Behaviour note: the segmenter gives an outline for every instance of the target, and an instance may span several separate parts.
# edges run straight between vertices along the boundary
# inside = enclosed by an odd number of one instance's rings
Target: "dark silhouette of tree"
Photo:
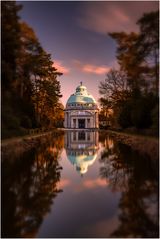
[[[128,83],[126,77],[126,76],[123,72],[116,70],[112,69],[106,74],[106,78],[104,82],[100,82],[100,84],[99,88],[100,94],[104,95],[110,101],[118,104],[119,101],[122,102],[125,100],[129,93],[130,87],[129,89]]]
[[[5,90],[12,90],[13,87],[16,80],[16,71],[17,65],[16,60],[19,54],[20,50],[20,30],[18,12],[21,8],[21,6],[16,4],[14,1],[3,1],[1,4],[2,9],[1,13],[2,13],[1,19],[2,23],[2,71],[2,89]]]
[[[106,75],[106,76],[105,80],[100,82],[99,89],[100,95],[102,95],[103,96],[99,99],[102,109],[102,111],[106,112],[106,119],[108,115],[110,119],[111,118],[109,112],[110,112],[111,109],[114,113],[114,118],[118,118],[121,111],[121,109],[131,95],[131,90],[128,84],[127,78],[126,74],[122,71],[114,70],[116,69],[111,69]],[[112,125],[117,125],[117,124],[116,120],[112,119],[111,119],[112,123]]]
[[[112,69],[107,75],[105,81],[101,82],[99,86],[102,104],[103,108],[110,105],[113,110],[114,122],[118,123],[116,127],[128,128],[129,127],[134,127],[139,129],[144,128],[151,128],[158,129],[158,123],[157,125],[158,115],[157,107],[158,103],[158,92],[159,72],[158,68],[159,62],[158,58],[159,44],[159,39],[158,35],[159,29],[159,24],[158,20],[159,12],[145,13],[137,22],[140,29],[139,33],[112,32],[108,34],[117,42],[117,50],[116,55],[120,68],[120,69],[116,71]]]
[[[63,117],[62,110],[62,103],[59,101],[62,96],[60,90],[60,83],[57,78],[62,75],[54,66],[54,63],[51,57],[42,47],[32,28],[26,23],[21,21],[18,15],[18,12],[22,7],[13,1],[3,1],[2,4],[2,86],[3,90],[2,99],[2,137],[7,137],[13,134],[24,134],[26,133],[25,129],[40,127],[47,127],[47,128],[55,126],[59,112],[61,116],[61,122]]]

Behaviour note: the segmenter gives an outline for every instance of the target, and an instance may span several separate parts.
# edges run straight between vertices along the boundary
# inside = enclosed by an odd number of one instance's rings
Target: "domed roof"
[[[83,86],[81,81],[81,85],[80,85],[76,88],[76,92],[70,96],[67,102],[67,104],[74,103],[95,103],[96,105],[96,102],[93,96],[88,93],[87,89],[84,85]]]

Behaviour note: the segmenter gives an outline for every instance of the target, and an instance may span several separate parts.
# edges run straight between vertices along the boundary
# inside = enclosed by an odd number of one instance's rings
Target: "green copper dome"
[[[92,103],[96,104],[96,102],[93,96],[91,95],[87,92],[87,88],[81,83],[81,85],[76,88],[76,92],[70,96],[67,102],[67,104],[78,103]]]

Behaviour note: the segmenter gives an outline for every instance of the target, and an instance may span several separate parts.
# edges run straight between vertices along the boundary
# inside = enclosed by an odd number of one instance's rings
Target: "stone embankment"
[[[109,135],[113,137],[117,141],[123,143],[132,147],[132,149],[139,151],[139,153],[149,155],[151,158],[158,159],[159,155],[159,139],[157,138],[146,136],[135,135],[118,132],[112,131],[108,131]]]

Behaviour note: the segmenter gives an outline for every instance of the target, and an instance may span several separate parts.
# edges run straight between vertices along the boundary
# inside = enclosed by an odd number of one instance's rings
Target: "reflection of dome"
[[[68,155],[68,158],[73,165],[76,165],[76,170],[80,172],[81,174],[85,174],[88,170],[88,166],[92,165],[96,159],[97,155],[98,154],[91,155],[87,155],[84,154],[80,155],[72,156],[74,155]]]
[[[66,154],[69,161],[74,165],[76,169],[81,175],[86,173],[88,171],[88,167],[94,163],[96,159],[97,155],[98,147],[98,131],[77,131],[73,130],[75,131],[67,131],[65,137],[65,142]]]
[[[96,104],[96,102],[93,96],[91,95],[87,92],[87,88],[83,85],[81,85],[76,88],[76,92],[70,96],[67,102],[67,106],[68,104],[77,103],[92,103]]]

